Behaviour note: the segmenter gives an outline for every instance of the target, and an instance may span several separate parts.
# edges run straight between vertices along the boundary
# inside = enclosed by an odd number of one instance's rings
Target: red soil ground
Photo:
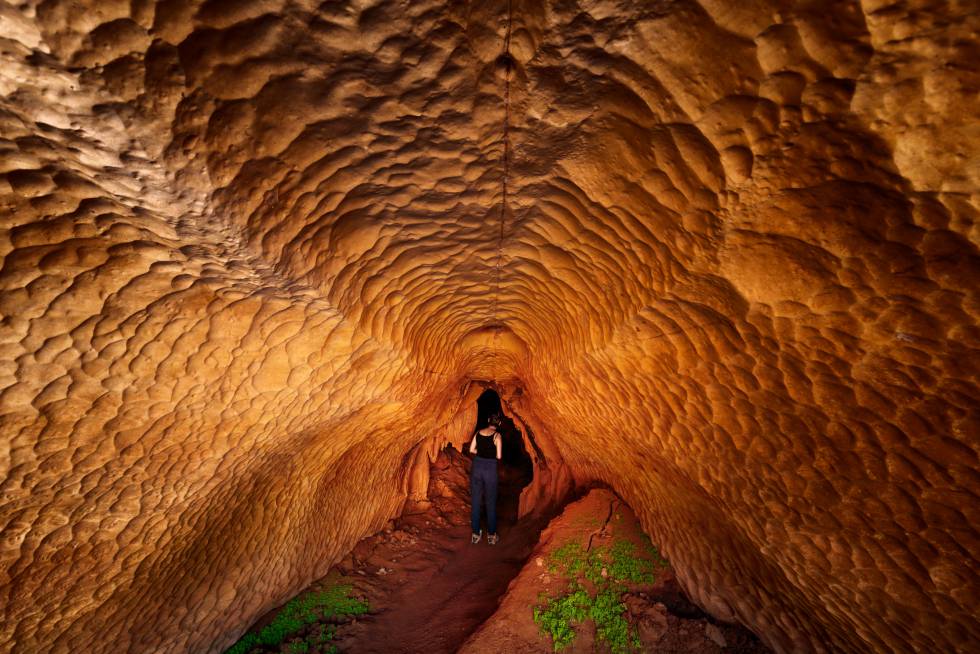
[[[550,567],[553,551],[571,542],[577,542],[585,549],[610,548],[615,542],[630,541],[638,558],[653,560],[649,552],[649,543],[631,509],[611,491],[594,488],[582,498],[566,506],[561,515],[553,520],[541,534],[539,542],[526,565],[510,585],[497,610],[459,649],[460,654],[526,654],[551,651],[551,641],[542,634],[533,620],[533,607],[541,604],[540,596],[556,597],[565,593],[569,580]],[[718,623],[707,616],[686,598],[671,569],[658,569],[654,583],[630,583],[624,599],[627,609],[627,618],[640,639],[642,652],[760,654],[768,651],[752,633],[740,626]],[[587,621],[576,627],[576,638],[563,652],[567,654],[581,654],[609,651],[607,644],[597,641],[594,623]]]
[[[538,631],[531,614],[541,592],[556,593],[564,581],[547,573],[545,563],[551,551],[569,538],[580,537],[609,515],[618,516],[598,539],[624,535],[638,539],[643,535],[631,510],[609,491],[595,490],[572,504],[549,524],[548,516],[517,522],[517,509],[522,480],[519,471],[501,466],[499,507],[499,544],[489,547],[485,536],[477,546],[470,543],[469,514],[469,458],[452,449],[442,452],[433,467],[429,490],[431,505],[423,511],[404,515],[379,533],[362,540],[346,558],[304,592],[319,590],[339,583],[353,586],[353,595],[368,600],[370,613],[339,627],[333,645],[346,654],[403,654],[551,652],[551,641]],[[748,654],[767,651],[749,631],[737,626],[717,625],[686,599],[669,569],[660,574],[655,585],[631,589],[631,619],[641,630],[645,651],[670,652],[729,652]],[[594,641],[594,630],[588,623],[578,629],[579,635],[567,653],[603,651]],[[274,611],[255,626],[269,622]],[[288,641],[279,651],[290,652]]]
[[[336,643],[342,653],[375,654],[455,652],[461,643],[496,610],[498,601],[535,546],[546,520],[516,522],[521,480],[518,472],[501,465],[498,510],[498,545],[489,546],[485,536],[477,546],[470,543],[469,512],[469,459],[450,449],[434,463],[429,493],[433,505],[423,513],[404,515],[388,529],[357,544],[351,556],[338,566],[339,582],[354,585],[355,593],[367,599],[372,609],[371,614],[340,630]]]

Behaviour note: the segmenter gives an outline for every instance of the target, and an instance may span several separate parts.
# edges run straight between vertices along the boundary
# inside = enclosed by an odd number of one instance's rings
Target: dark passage
[[[492,389],[486,389],[477,400],[478,414],[474,431],[486,427],[490,416],[497,412],[503,417],[499,430],[503,438],[502,459],[500,468],[501,484],[500,492],[504,493],[504,479],[508,482],[508,492],[516,491],[518,498],[521,490],[533,480],[533,462],[525,447],[524,436],[511,417],[506,414],[498,394]],[[516,517],[516,504],[514,512]]]

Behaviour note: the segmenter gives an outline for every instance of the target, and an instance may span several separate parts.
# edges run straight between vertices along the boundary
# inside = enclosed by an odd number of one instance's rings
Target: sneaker
[[[498,535],[496,534],[489,534],[488,537],[488,544],[491,545],[496,545],[498,541]]]
[[[482,534],[482,530],[478,533],[474,532],[471,536],[471,543],[473,544],[477,544],[481,540]]]

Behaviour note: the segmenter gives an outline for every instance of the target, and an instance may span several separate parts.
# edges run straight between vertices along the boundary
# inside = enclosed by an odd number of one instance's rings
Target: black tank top
[[[496,446],[493,441],[495,434],[485,436],[477,432],[476,436],[477,456],[483,458],[492,459],[496,460],[497,456]]]

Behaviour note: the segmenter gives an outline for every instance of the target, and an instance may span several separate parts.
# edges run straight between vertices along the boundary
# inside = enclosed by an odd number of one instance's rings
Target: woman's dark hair
[[[502,422],[502,417],[500,413],[495,413],[490,415],[488,419],[488,423],[493,426],[496,427],[500,426]]]

